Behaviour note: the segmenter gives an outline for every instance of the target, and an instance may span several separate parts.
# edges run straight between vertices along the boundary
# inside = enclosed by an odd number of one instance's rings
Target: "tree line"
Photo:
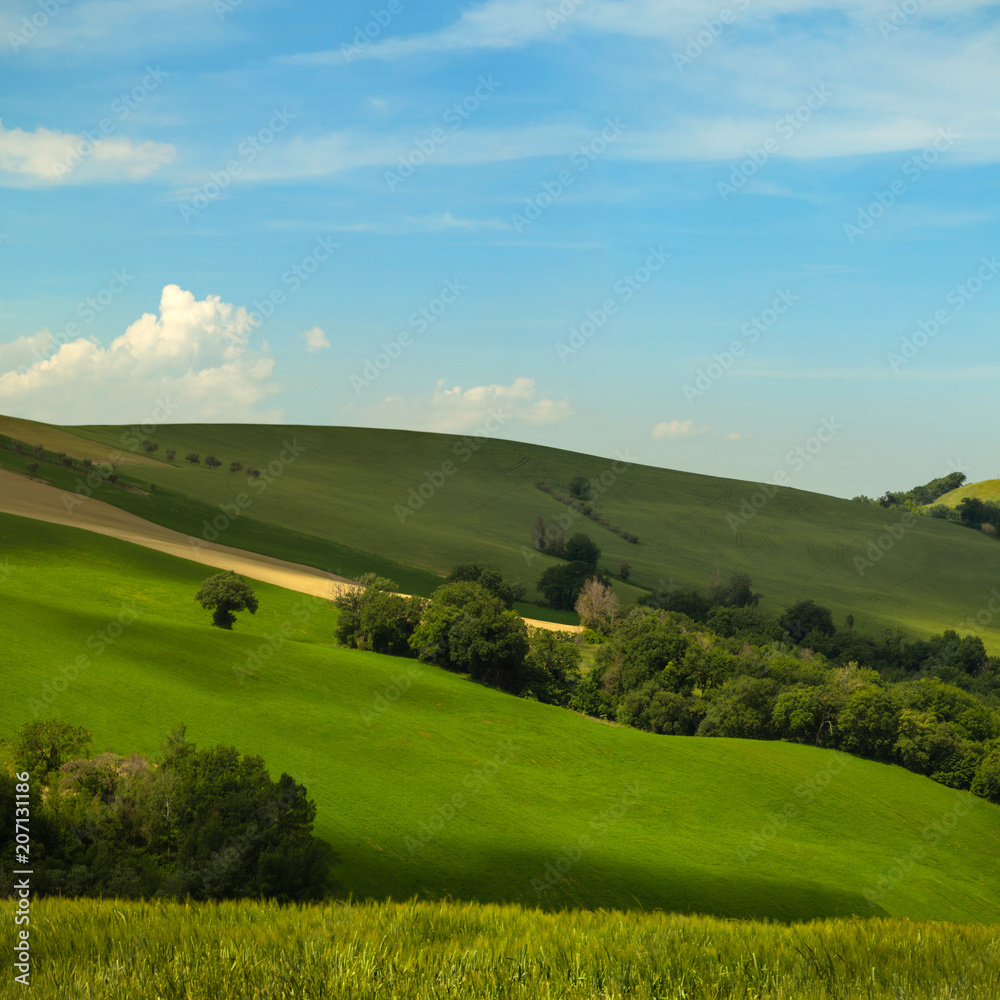
[[[1000,802],[1000,659],[988,656],[980,637],[948,631],[926,640],[905,641],[899,629],[887,629],[878,639],[856,634],[852,615],[838,628],[829,609],[811,600],[800,601],[773,617],[762,612],[750,577],[737,573],[724,580],[715,572],[705,593],[692,589],[652,594],[626,613],[597,574],[584,580],[574,603],[587,629],[578,642],[568,634],[529,629],[511,608],[519,592],[494,569],[469,563],[457,568],[429,600],[397,596],[392,582],[368,576],[338,599],[337,642],[360,649],[415,657],[507,691],[656,733],[806,742],[905,767],[943,783]],[[590,648],[593,662],[589,673],[582,670],[582,648]]]

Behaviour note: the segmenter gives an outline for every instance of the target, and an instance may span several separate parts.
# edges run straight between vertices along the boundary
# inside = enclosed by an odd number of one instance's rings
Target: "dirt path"
[[[323,598],[333,598],[347,579],[314,568],[196,538],[153,523],[104,502],[74,494],[5,470],[0,469],[0,512],[83,529],[149,548],[218,569],[231,570],[254,579],[295,591]],[[580,631],[580,627],[526,619],[527,625],[559,631]]]

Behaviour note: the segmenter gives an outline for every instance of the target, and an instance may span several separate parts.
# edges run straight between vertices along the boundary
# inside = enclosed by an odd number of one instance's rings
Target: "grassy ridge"
[[[1000,478],[973,483],[968,483],[943,495],[936,502],[952,507],[958,507],[962,500],[968,497],[984,500],[995,501],[1000,501]]]
[[[636,1000],[746,1000],[828,1000],[833,997],[857,1000],[935,1000],[947,997],[992,1000],[1000,993],[1000,941],[994,928],[883,920],[820,922],[789,926],[648,913],[586,912],[547,914],[518,908],[447,903],[409,903],[291,908],[242,903],[190,907],[173,904],[49,900],[33,904],[33,996],[43,1000],[122,1000],[158,996],[220,1000],[259,996],[353,1000],[372,998],[474,997],[489,1000],[632,998]],[[7,920],[0,931],[0,944],[9,955],[15,926]],[[5,976],[0,996],[20,996],[18,985]]]
[[[188,562],[69,528],[0,515],[0,544],[5,612],[0,628],[7,696],[0,704],[0,732],[11,734],[37,710],[92,729],[96,750],[155,752],[165,732],[184,720],[198,745],[225,742],[264,756],[276,776],[284,770],[306,784],[318,805],[317,831],[340,855],[336,872],[342,892],[379,899],[418,896],[542,905],[661,909],[789,920],[853,914],[987,921],[1000,920],[1000,809],[896,768],[794,744],[663,737],[600,724],[553,707],[505,696],[443,671],[398,659],[330,647],[334,608],[258,583],[259,614],[242,616],[232,634],[215,629],[192,598],[206,570]]]
[[[79,459],[90,459],[95,462],[108,462],[114,453],[124,454],[121,440],[103,445],[58,427],[30,420],[0,415],[0,434],[22,442],[32,447],[39,445],[52,452],[62,452]],[[152,469],[161,464],[156,460],[141,453],[127,456],[128,463],[146,466],[141,472],[155,475]]]
[[[535,488],[539,480],[563,489],[574,476],[604,477],[608,484],[593,505],[612,522],[638,535],[642,544],[632,545],[581,515],[575,518],[569,531],[584,530],[603,548],[603,565],[615,571],[622,557],[632,561],[632,583],[649,591],[675,584],[703,588],[717,564],[723,573],[746,570],[764,595],[763,608],[776,612],[807,596],[833,608],[838,624],[851,612],[859,632],[875,635],[890,625],[923,637],[950,628],[971,629],[965,622],[989,601],[1000,565],[1000,550],[993,541],[942,521],[920,518],[913,527],[900,528],[896,512],[787,488],[766,496],[759,485],[632,464],[625,470],[608,459],[499,440],[476,441],[447,435],[366,429],[237,425],[176,425],[158,428],[160,447],[214,454],[227,465],[233,459],[278,473],[229,531],[250,520],[279,529],[287,529],[386,557],[432,574],[446,573],[455,563],[476,558],[495,562],[510,576],[532,585],[553,559],[527,551],[536,517],[566,514],[569,508]],[[247,488],[244,477],[181,462],[179,466],[157,470],[158,483],[216,509]],[[122,428],[90,427],[75,430],[99,441],[118,442]],[[1000,650],[1000,622],[991,621],[979,631],[991,651]],[[281,459],[286,440],[302,451],[289,463]],[[147,503],[145,516],[160,521],[159,502]],[[640,591],[618,583],[623,598],[634,599]],[[432,490],[428,477],[444,484]],[[200,522],[185,529],[200,533]]]

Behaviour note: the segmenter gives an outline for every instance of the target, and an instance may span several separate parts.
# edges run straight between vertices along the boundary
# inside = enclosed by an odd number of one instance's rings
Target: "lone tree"
[[[591,629],[601,634],[607,634],[613,629],[619,608],[619,600],[612,590],[597,578],[593,577],[587,580],[580,591],[573,608],[579,616],[584,627]]]
[[[231,629],[236,620],[234,612],[248,610],[253,615],[258,607],[258,602],[250,585],[240,576],[230,570],[211,577],[203,582],[195,599],[205,608],[213,611],[213,624],[220,628]]]

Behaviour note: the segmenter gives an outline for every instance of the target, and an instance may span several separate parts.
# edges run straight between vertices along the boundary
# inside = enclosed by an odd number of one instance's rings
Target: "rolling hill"
[[[943,495],[936,502],[952,507],[958,507],[962,500],[968,497],[996,502],[1000,502],[1000,478],[973,483],[968,483]]]
[[[427,595],[454,564],[474,559],[490,561],[529,586],[528,601],[540,599],[531,589],[543,570],[557,561],[532,550],[532,531],[538,516],[566,518],[569,532],[586,531],[603,549],[602,565],[614,573],[623,557],[631,562],[631,581],[615,585],[627,603],[650,591],[668,593],[672,585],[703,588],[714,570],[748,572],[763,597],[761,608],[774,612],[807,597],[832,608],[839,624],[850,613],[859,632],[876,635],[889,625],[919,637],[950,628],[979,632],[990,651],[1000,651],[1000,622],[968,623],[990,599],[1000,565],[1000,548],[991,540],[942,521],[921,518],[907,526],[895,512],[809,492],[681,472],[508,441],[372,429],[235,425],[168,425],[152,433],[161,459],[169,448],[177,449],[174,462],[127,470],[132,476],[155,478],[157,493],[153,497],[104,487],[94,494],[160,524],[197,535],[222,525],[218,541],[346,575],[372,569],[396,580],[404,591]],[[562,492],[577,474],[599,482],[594,510],[641,540],[633,545],[539,489],[538,482]],[[85,427],[58,429],[110,447],[138,440],[128,428]],[[39,474],[70,489],[78,477],[48,465]],[[216,455],[223,467],[211,469],[182,460],[189,453]],[[259,480],[227,471],[233,461],[262,470]],[[539,618],[536,606],[523,610]]]
[[[69,527],[0,514],[0,577],[6,696],[0,704],[0,732],[8,736],[36,713],[91,728],[95,750],[155,752],[164,735],[182,721],[199,746],[225,742],[264,756],[275,776],[284,770],[306,784],[318,805],[317,832],[335,847],[340,893],[373,899],[446,898],[543,906],[642,908],[793,920],[852,914],[994,922],[1000,919],[1000,808],[902,770],[810,747],[789,744],[657,736],[595,722],[557,708],[514,698],[412,661],[334,648],[330,643],[336,612],[327,603],[258,583],[259,614],[241,616],[234,633],[215,629],[193,597],[206,569],[190,562]]]

